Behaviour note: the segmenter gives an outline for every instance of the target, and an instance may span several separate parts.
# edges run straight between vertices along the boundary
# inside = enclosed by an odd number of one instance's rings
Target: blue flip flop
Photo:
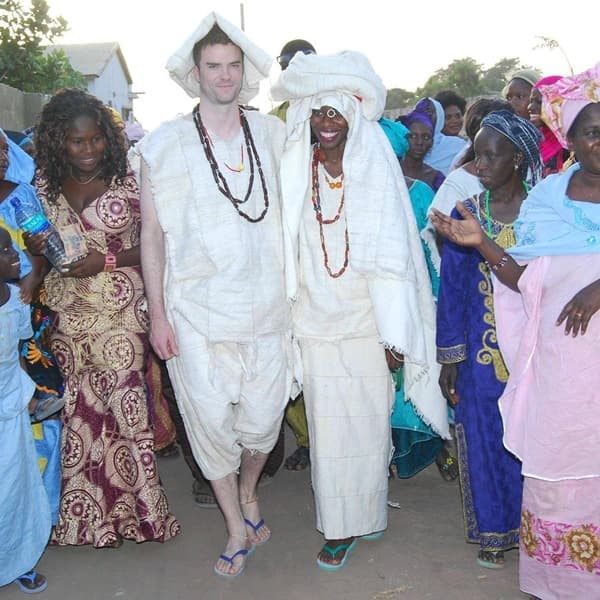
[[[218,557],[232,565],[236,557],[241,556],[245,556],[247,560],[247,558],[253,548],[249,549],[243,548],[234,553],[231,557],[226,555],[222,554]],[[237,573],[231,574],[225,573],[217,569],[215,564],[213,571],[219,576],[228,579],[232,579],[236,578],[242,574],[245,568],[245,560],[240,569]]]
[[[265,525],[265,521],[261,518],[255,525],[249,518],[244,518],[244,523],[253,529],[255,536],[261,527]],[[254,545],[259,546],[265,544],[271,537],[271,533],[269,533],[268,537],[263,540],[259,542],[253,542]]]
[[[329,554],[333,559],[338,552],[343,551],[345,552],[341,562],[337,564],[332,564],[321,561],[318,557],[316,558],[317,565],[320,569],[328,571],[336,571],[344,567],[352,550],[355,546],[357,542],[357,537],[350,544],[344,543],[340,544],[334,548],[332,548],[326,543],[322,549]]]
[[[29,594],[33,594],[38,593],[43,591],[47,588],[48,584],[46,577],[38,573],[34,570],[32,570],[20,576],[14,581],[20,588],[22,592]],[[28,587],[24,582],[28,582],[31,584],[35,584],[36,579],[39,575],[40,579],[40,583],[34,587]]]
[[[378,540],[382,538],[384,534],[384,530],[380,531],[365,535],[361,536],[360,535],[360,539],[368,541],[374,541]]]

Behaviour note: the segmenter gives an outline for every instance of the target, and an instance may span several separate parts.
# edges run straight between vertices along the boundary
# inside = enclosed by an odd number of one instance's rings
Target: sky
[[[600,40],[597,34],[597,19],[590,14],[585,17],[583,0],[555,1],[500,0],[494,3],[480,0],[431,0],[427,3],[386,0],[368,0],[354,3],[338,0],[279,0],[220,0],[214,3],[188,0],[166,0],[159,3],[146,0],[49,0],[50,15],[65,17],[70,30],[54,43],[119,42],[133,80],[132,90],[141,94],[134,102],[134,114],[146,129],[151,130],[163,121],[191,110],[195,102],[171,80],[164,66],[169,57],[195,29],[204,16],[214,9],[239,27],[243,12],[245,33],[274,58],[288,40],[299,38],[310,40],[320,55],[355,49],[366,55],[388,89],[401,88],[412,91],[423,85],[429,77],[455,60],[470,57],[487,69],[503,58],[519,58],[523,64],[539,68],[543,75],[569,74],[569,61],[575,72],[583,71],[600,60]],[[268,94],[270,83],[268,79],[262,85],[260,95],[251,103],[263,110],[270,110],[274,105]],[[562,50],[534,49],[540,42],[538,35],[558,40]],[[279,72],[279,67],[275,62],[269,79],[274,82]]]

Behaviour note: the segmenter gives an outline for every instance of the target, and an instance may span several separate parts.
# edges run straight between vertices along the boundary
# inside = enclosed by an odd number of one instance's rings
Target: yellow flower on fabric
[[[533,528],[533,515],[529,511],[525,510],[521,512],[520,539],[522,545],[529,556],[533,556],[533,555],[539,544],[538,540],[535,535]]]
[[[583,525],[582,527],[573,529],[563,535],[563,540],[568,549],[571,559],[585,567],[588,571],[592,571],[595,565],[600,559],[600,540],[589,525]]]
[[[51,367],[51,363],[48,359],[35,344],[34,340],[30,340],[27,345],[27,352],[26,357],[27,361],[33,364],[39,363],[45,368]]]

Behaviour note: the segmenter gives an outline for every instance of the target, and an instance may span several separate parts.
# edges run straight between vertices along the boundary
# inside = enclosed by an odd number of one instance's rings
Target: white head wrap
[[[290,100],[286,120],[288,136],[281,164],[281,180],[286,261],[286,281],[288,296],[295,297],[298,285],[297,274],[298,239],[303,206],[310,196],[311,167],[310,118],[313,109],[329,106],[339,111],[349,124],[343,160],[345,211],[350,247],[349,261],[352,269],[367,279],[380,339],[385,346],[405,355],[405,393],[425,421],[444,438],[449,437],[446,403],[441,395],[437,381],[439,370],[435,357],[435,317],[433,296],[414,214],[405,181],[397,158],[378,121],[385,105],[386,89],[365,56],[356,52],[346,51],[332,56],[296,54],[273,87],[271,93],[274,101]]]
[[[215,24],[219,26],[232,42],[240,48],[243,54],[244,75],[239,98],[240,103],[244,104],[248,102],[258,94],[260,81],[268,76],[273,60],[268,54],[258,47],[239,29],[214,11],[205,17],[197,28],[186,40],[183,44],[167,61],[166,68],[173,80],[181,86],[190,97],[195,98],[199,97],[199,84],[194,69],[195,65],[192,52],[195,44],[207,35]]]

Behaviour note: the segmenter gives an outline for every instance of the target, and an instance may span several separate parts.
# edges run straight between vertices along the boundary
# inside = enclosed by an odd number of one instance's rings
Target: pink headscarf
[[[140,123],[136,122],[129,122],[125,124],[125,133],[127,137],[130,142],[136,142],[142,139],[146,133]]]
[[[540,151],[543,163],[545,164],[553,157],[562,153],[563,147],[561,143],[557,138],[549,127],[543,122],[539,128],[539,129],[543,137],[543,139],[540,145]],[[533,87],[538,89],[542,86],[548,86],[554,84],[562,78],[562,76],[552,75],[540,79]],[[562,164],[556,166],[560,170]]]
[[[567,134],[572,124],[579,113],[587,105],[596,102],[600,102],[600,62],[593,67],[576,76],[564,77],[550,85],[540,85],[539,89],[542,96],[542,112],[541,117],[564,147],[568,148]]]

